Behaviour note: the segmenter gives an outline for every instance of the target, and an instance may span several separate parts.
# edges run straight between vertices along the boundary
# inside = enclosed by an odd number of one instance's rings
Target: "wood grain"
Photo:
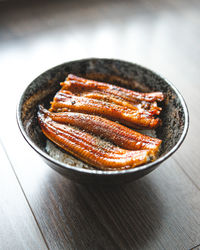
[[[19,184],[8,160],[0,140],[0,151],[1,159],[0,172],[1,170],[0,179],[0,198],[1,196],[0,205],[1,203],[0,210],[0,249],[47,249],[46,244],[43,238],[28,204],[21,189]]]
[[[200,45],[200,1],[173,0],[161,1],[155,0],[127,1],[91,1],[45,1],[41,3],[1,3],[0,28],[0,45],[1,93],[9,93],[9,102],[7,94],[1,95],[1,101],[7,107],[1,110],[1,115],[4,119],[0,124],[0,135],[24,192],[40,228],[50,249],[197,249],[200,242],[200,185],[199,181],[200,169],[199,119],[200,115],[199,107],[200,103],[199,95],[200,63],[199,59]],[[35,77],[48,68],[66,61],[78,59],[86,57],[98,57],[117,58],[138,63],[154,70],[169,79],[180,90],[188,105],[190,113],[190,128],[187,138],[179,150],[170,159],[151,174],[135,182],[125,186],[113,188],[98,188],[77,185],[64,178],[46,166],[38,156],[26,143],[20,134],[15,121],[15,107],[22,91]],[[8,215],[14,211],[10,208]],[[12,123],[12,129],[7,125]],[[16,235],[15,240],[20,236]]]
[[[198,199],[199,191],[177,165],[173,159],[169,160],[153,173],[135,182],[125,186],[113,188],[97,188],[78,185],[69,181],[52,170],[42,162],[35,152],[30,151],[22,138],[17,137],[18,142],[26,152],[26,156],[22,160],[20,156],[14,155],[11,151],[13,147],[9,146],[12,163],[14,162],[20,180],[42,231],[51,249],[63,249],[67,247],[70,249],[102,249],[106,246],[110,249],[159,249],[166,248],[169,241],[171,249],[188,249],[193,246],[198,244],[200,236],[200,228],[199,224],[200,212],[198,208],[200,204]]]

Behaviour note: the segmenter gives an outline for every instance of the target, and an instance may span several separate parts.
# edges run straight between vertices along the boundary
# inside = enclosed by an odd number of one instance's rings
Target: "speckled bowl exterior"
[[[156,168],[161,163],[173,154],[179,147],[183,141],[187,133],[189,122],[188,111],[184,99],[175,87],[168,81],[150,70],[136,64],[119,60],[111,59],[105,59],[91,58],[64,63],[48,70],[35,79],[25,90],[20,99],[17,109],[17,119],[19,127],[25,139],[30,145],[45,161],[48,165],[63,175],[70,179],[80,183],[97,184],[117,184],[126,183],[137,179],[147,174]],[[105,171],[93,169],[87,169],[79,168],[65,164],[52,158],[46,151],[46,138],[42,133],[37,121],[37,115],[38,105],[43,104],[47,109],[50,105],[50,102],[55,94],[60,88],[59,83],[65,79],[69,73],[83,77],[115,84],[127,88],[143,92],[162,91],[165,95],[165,100],[161,105],[163,109],[160,116],[163,122],[162,126],[156,129],[157,137],[163,140],[160,154],[157,160],[153,162],[132,169],[120,171]]]

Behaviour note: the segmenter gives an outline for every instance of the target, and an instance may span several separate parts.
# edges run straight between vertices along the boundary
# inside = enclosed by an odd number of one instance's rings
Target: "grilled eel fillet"
[[[62,148],[73,155],[85,162],[93,166],[102,170],[120,170],[132,168],[147,163],[151,158],[151,150],[141,150],[133,151],[122,149],[106,142],[104,142],[100,139],[98,139],[91,135],[74,127],[53,121],[47,111],[46,113],[41,107],[38,113],[38,121],[45,136]]]
[[[69,111],[76,112],[92,114],[101,116],[107,118],[111,120],[118,121],[121,123],[134,128],[145,129],[153,129],[159,126],[162,121],[158,118],[154,118],[151,112],[146,110],[136,110],[130,109],[126,107],[112,103],[107,102],[89,98],[82,96],[78,96],[74,95],[70,92],[62,89],[62,90],[58,91],[53,100],[51,106],[50,111],[57,112]]]
[[[143,101],[139,103],[135,103],[137,104],[121,99],[123,98],[116,98],[116,96],[107,94],[108,93],[104,93],[97,91],[93,91],[95,90],[88,92],[81,92],[77,93],[77,95],[82,96],[89,98],[106,101],[106,102],[110,102],[115,104],[129,108],[129,109],[138,110],[138,111],[143,109],[147,110],[153,115],[159,115],[162,108],[158,107],[156,101],[151,103],[149,102]]]
[[[63,89],[79,91],[84,89],[85,90],[97,90],[110,95],[114,95],[115,96],[131,102],[136,103],[143,101],[152,102],[158,101],[162,101],[164,100],[164,96],[162,92],[158,92],[144,93],[137,92],[114,85],[102,82],[100,82],[83,78],[76,76],[72,74],[69,74],[65,81],[61,83],[61,86],[63,86]]]
[[[51,118],[54,121],[64,124],[71,125],[95,135],[100,136],[107,140],[108,140],[116,145],[128,150],[150,150],[153,156],[155,157],[158,151],[162,141],[159,139],[144,135],[126,127],[120,124],[98,116],[80,113],[69,112],[65,112],[53,113],[45,109],[40,105],[39,108],[40,112]]]

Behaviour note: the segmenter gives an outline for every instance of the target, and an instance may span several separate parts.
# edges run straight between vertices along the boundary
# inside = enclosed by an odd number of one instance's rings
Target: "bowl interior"
[[[161,104],[159,104],[163,109],[160,116],[163,122],[162,127],[156,129],[156,133],[157,137],[163,140],[162,146],[160,152],[159,158],[167,154],[174,148],[181,137],[186,126],[186,107],[182,98],[175,88],[171,84],[161,77],[149,70],[138,65],[122,61],[109,59],[87,59],[65,63],[55,67],[45,72],[35,79],[27,88],[21,97],[18,109],[18,119],[24,132],[25,136],[29,138],[34,146],[37,147],[47,155],[46,146],[47,139],[42,133],[37,121],[37,117],[36,115],[39,104],[43,104],[46,108],[49,108],[50,102],[55,94],[60,88],[59,83],[64,80],[69,73],[72,73],[86,78],[115,84],[127,88],[143,92],[162,91],[165,95],[165,101]]]

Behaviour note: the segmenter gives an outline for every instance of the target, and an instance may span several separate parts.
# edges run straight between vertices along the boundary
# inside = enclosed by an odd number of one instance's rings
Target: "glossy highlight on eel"
[[[154,129],[161,125],[161,119],[157,117],[160,113],[162,109],[156,103],[163,101],[164,97],[163,93],[159,92],[147,93],[140,93],[113,85],[86,79],[69,74],[65,82],[60,83],[62,87],[55,95],[52,102],[49,111],[40,105],[38,113],[38,121],[42,131],[47,138],[69,153],[88,164],[98,169],[105,170],[121,170],[133,168],[139,166],[156,159],[162,142],[160,139],[147,136],[133,130],[132,128],[143,129]]]

